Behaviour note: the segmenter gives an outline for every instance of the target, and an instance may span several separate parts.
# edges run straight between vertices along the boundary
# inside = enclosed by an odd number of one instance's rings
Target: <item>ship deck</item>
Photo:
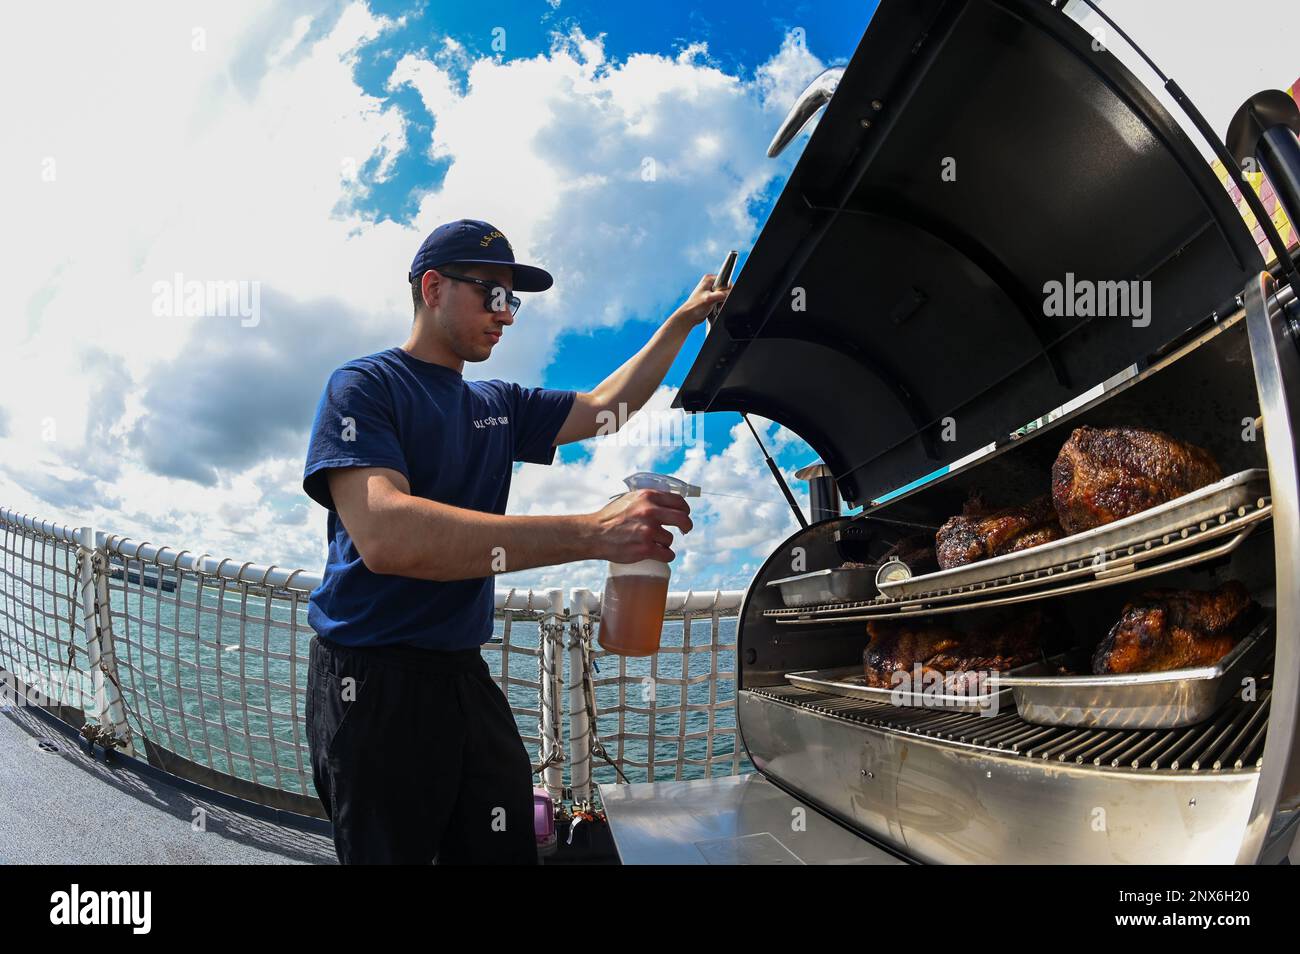
[[[329,833],[301,830],[270,819],[255,817],[150,776],[122,763],[106,764],[89,757],[73,739],[27,708],[4,707],[0,712],[0,805],[0,864],[337,864]]]
[[[52,717],[28,708],[0,705],[0,847],[0,865],[33,864],[201,864],[338,864],[327,821],[293,816],[292,823],[281,813],[226,796],[162,773],[132,759],[115,758],[110,764],[95,759],[82,749],[70,728]],[[542,860],[547,865],[604,865],[620,863],[608,827],[585,828],[569,843],[567,821],[557,824],[558,848]]]

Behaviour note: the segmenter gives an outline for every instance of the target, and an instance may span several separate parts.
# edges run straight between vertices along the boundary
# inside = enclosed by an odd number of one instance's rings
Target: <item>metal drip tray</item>
[[[1009,674],[999,677],[996,684],[1011,689],[1021,718],[1038,725],[1118,729],[1167,729],[1197,724],[1211,718],[1229,699],[1243,691],[1242,679],[1260,676],[1259,667],[1267,665],[1273,647],[1269,626],[1260,626],[1214,665],[1182,670],[1114,675],[1071,675]]]
[[[811,606],[834,602],[855,602],[869,600],[875,597],[878,592],[876,581],[878,566],[863,567],[844,567],[824,569],[771,581],[766,586],[779,588],[783,601],[787,607]]]
[[[788,673],[785,678],[793,685],[834,695],[904,707],[980,713],[987,715],[1012,707],[1013,695],[1011,688],[998,688],[998,674],[989,674],[987,680],[981,680],[970,693],[940,692],[939,687],[899,688],[874,687],[867,683],[862,665]],[[1047,672],[1047,666],[1040,661],[1010,671],[1007,675],[1015,674],[1027,676]]]

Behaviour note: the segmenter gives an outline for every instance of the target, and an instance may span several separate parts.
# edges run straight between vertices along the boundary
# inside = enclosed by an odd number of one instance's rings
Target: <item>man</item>
[[[478,648],[493,633],[493,574],[592,559],[626,562],[672,559],[670,526],[690,530],[689,508],[681,496],[653,491],[625,494],[594,513],[564,516],[504,516],[514,461],[551,464],[556,446],[597,435],[604,420],[626,421],[657,389],[688,334],[728,292],[710,290],[714,275],[703,275],[697,287],[636,354],[590,392],[531,388],[497,380],[465,381],[464,363],[485,361],[513,323],[520,303],[514,291],[541,292],[553,284],[543,269],[516,263],[506,236],[483,221],[461,220],[435,228],[418,250],[408,275],[415,307],[414,326],[405,345],[348,362],[331,374],[317,409],[304,472],[303,490],[328,510],[328,559],[322,583],[310,596],[309,621],[314,630],[307,687],[307,728],[315,786],[332,824],[341,863],[536,863],[531,765],[506,698],[491,677]]]

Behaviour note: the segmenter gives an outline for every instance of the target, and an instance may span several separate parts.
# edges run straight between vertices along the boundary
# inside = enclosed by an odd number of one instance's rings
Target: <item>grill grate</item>
[[[978,607],[1020,603],[1114,585],[1220,557],[1234,550],[1261,521],[1271,516],[1271,498],[1263,497],[1193,525],[1151,535],[1150,539],[1107,551],[1100,571],[1094,554],[1042,567],[1031,567],[996,578],[900,597],[881,594],[869,600],[767,609],[761,615],[783,625],[805,626],[956,612]],[[1233,534],[1227,541],[1208,547],[1204,543]],[[1034,559],[1034,547],[1023,560]]]
[[[769,686],[745,691],[838,719],[1002,755],[1094,766],[1100,769],[1128,769],[1167,772],[1199,772],[1256,771],[1261,764],[1270,698],[1267,682],[1263,683],[1257,702],[1244,702],[1236,697],[1211,720],[1194,726],[1165,730],[1121,730],[1039,726],[1023,721],[1013,709],[995,716],[903,708],[886,703],[847,698],[794,686]]]

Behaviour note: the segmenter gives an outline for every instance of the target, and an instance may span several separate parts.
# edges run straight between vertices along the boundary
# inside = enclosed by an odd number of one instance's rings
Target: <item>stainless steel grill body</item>
[[[808,441],[858,515],[822,520],[798,531],[773,550],[749,586],[738,626],[738,726],[754,765],[789,793],[914,860],[1001,862],[1270,862],[1288,853],[1300,818],[1300,480],[1294,433],[1300,400],[1300,319],[1283,314],[1295,291],[1269,273],[1242,219],[1195,145],[1147,87],[1059,6],[1033,0],[882,0],[674,402],[687,411],[736,411],[775,419]],[[1210,589],[1230,579],[1242,582],[1270,619],[1276,651],[1265,693],[1228,703],[1206,722],[1166,731],[1036,726],[1005,710],[995,717],[882,707],[789,686],[785,674],[859,664],[870,620],[936,615],[960,629],[1024,607],[1051,609],[1053,635],[1078,648],[1097,645],[1132,597],[1151,587]],[[769,582],[844,562],[836,530],[892,526],[938,527],[978,491],[994,506],[1021,504],[1048,491],[1051,465],[1073,426],[1154,428],[1210,450],[1225,474],[1265,471],[1269,493],[1105,552],[1100,567],[1079,556],[986,579],[975,573],[941,591],[789,609]],[[1060,281],[1143,284],[1151,307],[1144,315],[1049,314],[1043,293]]]

